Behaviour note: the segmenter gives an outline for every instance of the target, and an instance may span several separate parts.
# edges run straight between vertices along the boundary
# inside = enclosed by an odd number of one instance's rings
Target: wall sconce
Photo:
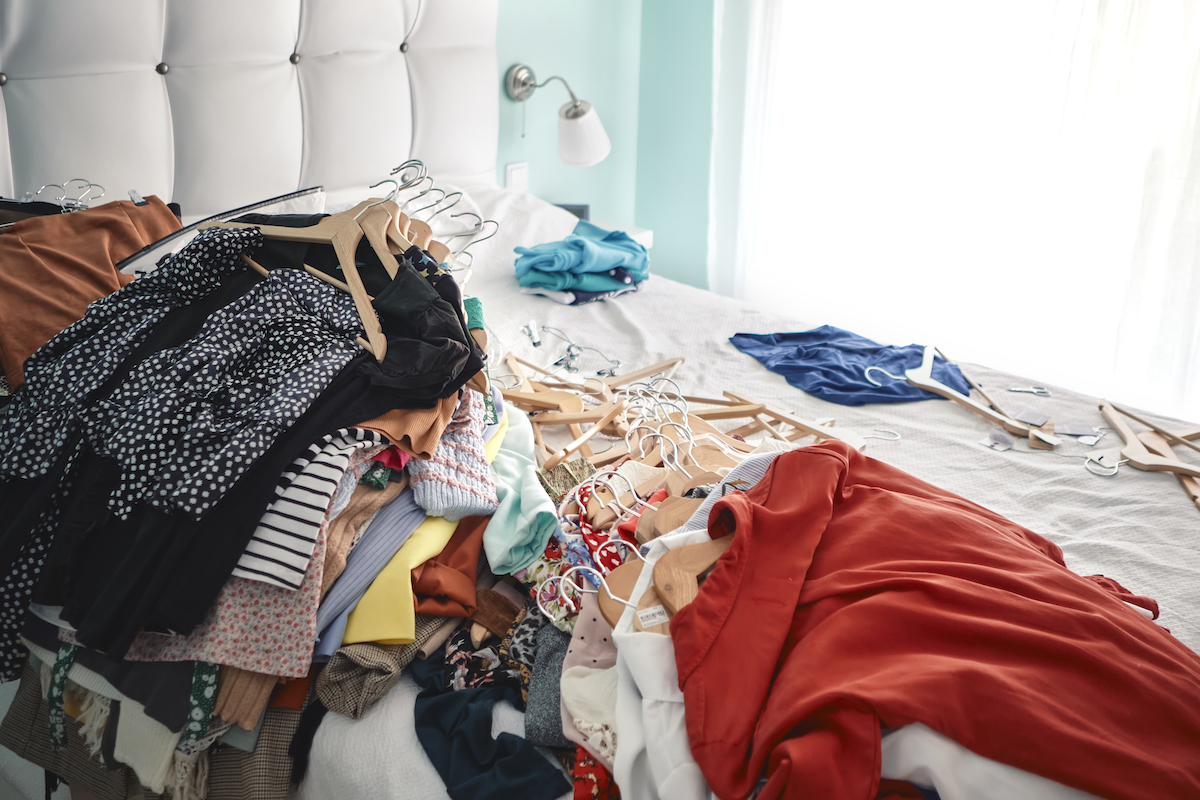
[[[538,89],[555,79],[561,81],[572,99],[560,108],[558,113],[559,121],[558,143],[560,159],[568,165],[582,167],[591,166],[603,160],[611,152],[611,144],[598,115],[590,103],[578,99],[564,79],[558,76],[553,76],[539,84],[532,70],[526,65],[518,64],[511,67],[506,74],[505,85],[508,96],[515,101],[524,103]]]

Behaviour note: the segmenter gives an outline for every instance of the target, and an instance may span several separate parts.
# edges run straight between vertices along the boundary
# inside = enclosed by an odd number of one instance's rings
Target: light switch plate
[[[505,184],[506,188],[522,192],[528,191],[528,162],[515,162],[506,165],[506,179]]]

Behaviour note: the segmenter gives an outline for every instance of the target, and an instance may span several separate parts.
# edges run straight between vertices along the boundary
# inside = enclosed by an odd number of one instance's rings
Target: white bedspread
[[[1080,456],[1092,451],[1069,436],[1054,452],[1032,451],[1022,441],[1010,452],[995,452],[979,444],[993,425],[946,400],[849,407],[822,401],[793,387],[727,342],[733,333],[797,331],[839,322],[821,316],[819,299],[796,297],[797,318],[788,319],[654,275],[641,290],[613,301],[573,307],[518,293],[511,247],[560,238],[571,230],[575,220],[561,210],[522,195],[519,213],[508,220],[500,212],[518,203],[506,190],[472,191],[484,213],[502,220],[501,236],[479,245],[469,292],[482,298],[495,354],[511,350],[526,360],[548,366],[564,354],[566,344],[544,333],[538,349],[519,328],[530,321],[560,329],[578,344],[598,348],[628,371],[674,356],[687,358],[674,377],[687,394],[719,398],[723,390],[737,391],[812,419],[827,417],[867,435],[875,426],[901,433],[901,441],[869,440],[866,453],[996,511],[1061,545],[1069,568],[1081,574],[1105,574],[1135,593],[1155,598],[1162,608],[1159,622],[1195,651],[1200,649],[1200,513],[1171,474],[1143,472],[1124,465],[1113,478],[1088,473]],[[1031,380],[973,365],[963,367],[986,388],[996,387],[1010,412],[1023,407],[1042,411],[1057,422],[1105,426],[1095,399],[1053,385],[1051,398],[1006,392],[1008,387],[1031,385]],[[1096,449],[1120,445],[1116,432],[1109,432]],[[1182,428],[1182,423],[1147,414],[1155,423]],[[1180,458],[1193,461],[1177,447]]]

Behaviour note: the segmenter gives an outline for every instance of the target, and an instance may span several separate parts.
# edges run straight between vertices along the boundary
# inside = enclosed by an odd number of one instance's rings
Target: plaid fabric
[[[56,754],[51,747],[47,706],[41,695],[39,673],[27,663],[21,673],[19,686],[9,710],[0,726],[0,743],[21,757],[75,785],[86,788],[103,800],[126,800],[133,797],[147,798],[132,771],[127,768],[109,771],[96,759],[89,756],[78,722],[68,716],[65,720],[66,747]]]
[[[437,631],[444,621],[444,617],[416,614],[414,642],[402,645],[382,645],[374,643],[362,643],[343,646],[332,657],[315,681],[316,695],[329,710],[357,720],[394,686],[404,668],[411,664],[419,650]]]
[[[575,460],[561,463],[549,471],[538,468],[537,475],[540,483],[549,496],[556,504],[572,489],[597,471],[596,467],[584,457]]]
[[[89,756],[75,720],[67,718],[67,747],[59,753],[53,753],[49,741],[47,706],[41,696],[39,674],[26,664],[14,701],[0,726],[0,744],[38,766],[91,791],[102,800],[170,800],[170,794],[159,795],[146,792],[130,768],[107,771],[99,761]],[[261,732],[253,754],[231,747],[219,747],[209,751],[207,800],[286,800],[288,796],[291,762],[286,750],[298,725],[300,713],[289,709],[269,708],[266,713]]]
[[[291,762],[287,749],[299,724],[300,712],[281,708],[268,708],[265,714],[262,728],[253,752],[248,753],[233,747],[220,747],[210,752],[207,800],[287,800],[289,793]]]

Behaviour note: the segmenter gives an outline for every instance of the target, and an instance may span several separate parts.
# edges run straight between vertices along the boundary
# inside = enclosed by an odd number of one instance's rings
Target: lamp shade
[[[558,137],[559,155],[563,162],[572,166],[584,167],[596,164],[603,160],[611,151],[611,143],[596,112],[589,102],[581,101],[577,104],[569,101],[559,109],[559,133]]]

